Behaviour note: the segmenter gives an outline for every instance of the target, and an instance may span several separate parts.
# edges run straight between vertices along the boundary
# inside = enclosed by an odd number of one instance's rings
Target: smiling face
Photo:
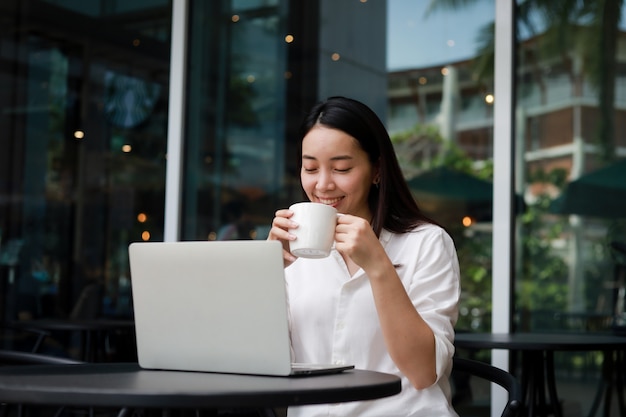
[[[316,125],[307,133],[302,142],[302,158],[301,183],[310,201],[334,206],[341,213],[358,216],[370,221],[372,214],[368,205],[368,195],[376,174],[376,169],[370,162],[367,154],[360,146],[356,139],[342,131],[326,127],[322,125]]]

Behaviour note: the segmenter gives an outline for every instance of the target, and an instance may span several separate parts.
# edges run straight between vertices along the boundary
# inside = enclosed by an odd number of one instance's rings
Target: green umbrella
[[[443,224],[449,225],[458,222],[465,216],[469,216],[479,221],[489,221],[492,217],[492,204],[493,198],[492,183],[463,172],[441,166],[425,172],[409,180],[408,184],[420,207],[426,214]]]
[[[480,179],[472,175],[445,167],[441,166],[425,172],[408,181],[408,184],[411,190],[418,193],[424,193],[448,200],[453,200],[471,203],[491,203],[493,196],[492,190],[493,186],[491,182]]]
[[[626,158],[617,162],[585,175],[569,183],[564,191],[558,198],[554,200],[550,208],[553,213],[562,214],[576,214],[588,216],[611,218],[626,218]]]

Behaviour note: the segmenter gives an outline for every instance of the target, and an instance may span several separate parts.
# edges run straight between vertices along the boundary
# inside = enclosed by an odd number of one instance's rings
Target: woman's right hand
[[[293,211],[286,209],[282,209],[277,211],[276,211],[267,240],[280,240],[283,246],[283,252],[284,266],[286,267],[292,264],[297,258],[289,251],[289,242],[297,238],[289,232],[288,229],[293,229],[298,227],[298,224],[290,219],[293,215]]]

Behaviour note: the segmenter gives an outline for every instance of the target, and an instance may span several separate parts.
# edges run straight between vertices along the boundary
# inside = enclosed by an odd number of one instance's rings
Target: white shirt
[[[387,352],[379,322],[368,277],[361,268],[351,277],[341,255],[334,249],[329,257],[321,259],[298,259],[286,269],[287,290],[290,304],[290,327],[294,362],[354,364],[357,369],[373,370],[397,375],[402,378],[402,392],[396,396],[367,401],[292,407],[288,409],[288,417],[345,416],[457,416],[450,403],[451,397],[449,378],[452,365],[454,329],[458,314],[458,302],[460,294],[460,277],[458,261],[453,241],[445,231],[436,225],[421,225],[410,233],[395,234],[385,230],[381,234],[380,241],[394,265],[403,284],[416,309],[431,328],[435,336],[437,382],[428,388],[417,391],[398,369]]]

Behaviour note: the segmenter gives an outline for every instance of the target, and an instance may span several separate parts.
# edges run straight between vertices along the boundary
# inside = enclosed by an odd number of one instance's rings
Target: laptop
[[[354,368],[354,365],[292,364],[288,322],[288,313],[281,242],[276,241],[248,241],[137,242],[129,244],[129,254],[138,359],[139,365],[146,369],[174,370],[288,376],[339,372]]]

